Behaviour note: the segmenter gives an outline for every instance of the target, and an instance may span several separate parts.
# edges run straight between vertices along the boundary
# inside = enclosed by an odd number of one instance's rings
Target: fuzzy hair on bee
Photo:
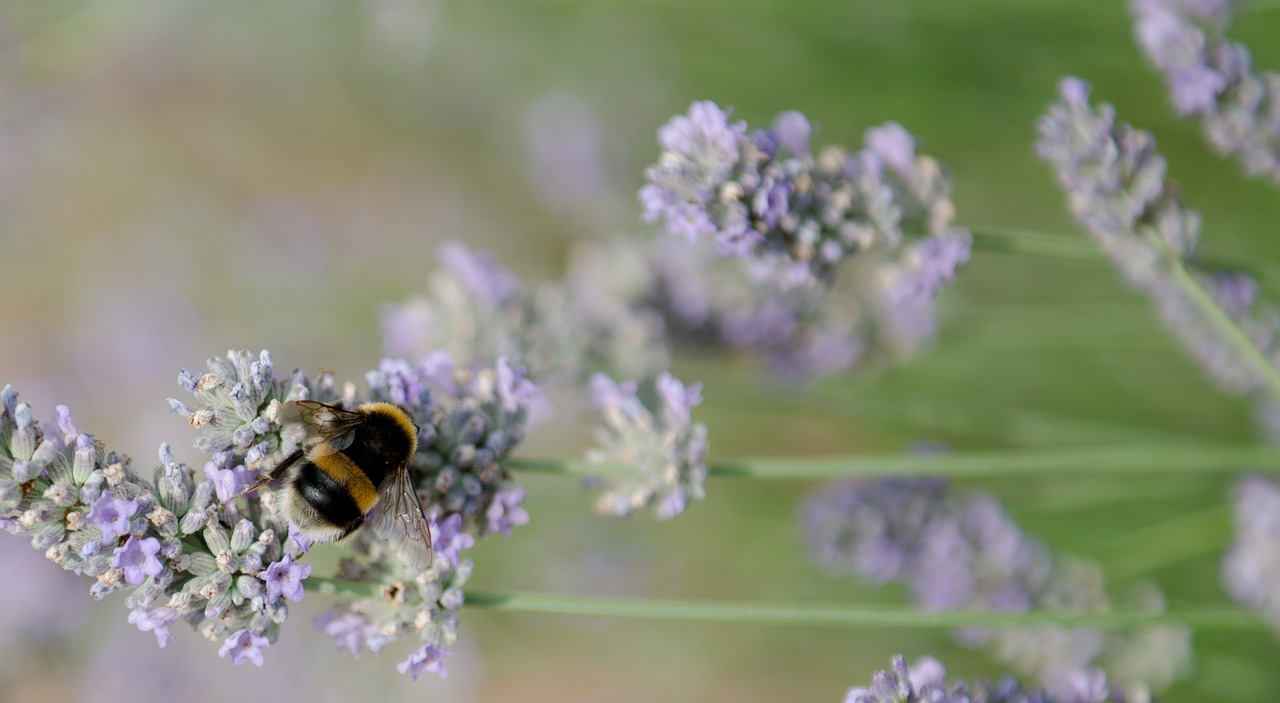
[[[267,470],[249,491],[279,481],[275,508],[279,517],[314,542],[334,542],[348,537],[369,520],[379,538],[385,539],[409,568],[421,571],[431,564],[432,542],[430,525],[417,494],[409,465],[417,446],[418,427],[407,412],[394,404],[383,402],[364,403],[351,410],[339,406],[304,400],[289,402],[282,408],[281,423],[300,422],[307,431],[300,448]]]

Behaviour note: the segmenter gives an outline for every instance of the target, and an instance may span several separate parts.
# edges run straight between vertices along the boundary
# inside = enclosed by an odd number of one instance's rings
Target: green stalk
[[[1002,226],[980,226],[970,228],[974,238],[973,245],[975,250],[996,253],[1006,253],[1101,262],[1106,260],[1105,253],[1089,241],[1076,236],[1034,231]],[[1254,261],[1245,261],[1211,255],[1196,255],[1196,263],[1212,269],[1237,271],[1247,273],[1261,280],[1272,281],[1280,280],[1280,268],[1270,264]]]
[[[1253,365],[1261,372],[1264,383],[1274,397],[1280,397],[1280,370],[1259,350],[1238,325],[1214,300],[1189,271],[1181,259],[1173,255],[1158,234],[1148,230],[1145,235],[1153,247],[1164,254],[1164,258],[1174,282],[1181,288],[1196,308],[1206,319],[1236,350],[1246,363]]]
[[[974,611],[968,610],[930,612],[902,605],[829,603],[785,603],[742,601],[704,601],[608,598],[571,595],[497,591],[468,590],[465,599],[466,607],[506,612],[677,621],[719,622],[805,626],[874,627],[921,629],[947,629],[978,626],[999,627],[1051,625],[1121,629],[1159,625],[1179,625],[1207,631],[1263,631],[1268,626],[1253,614],[1236,610],[1187,610],[1154,614],[1135,612],[1082,613]],[[312,577],[304,579],[304,587],[311,592],[367,598],[381,598],[381,585]]]
[[[1101,474],[1233,473],[1245,468],[1274,470],[1280,468],[1280,449],[1261,445],[1199,445],[1160,443],[1112,447],[1052,449],[1010,449],[963,451],[935,455],[895,454],[802,458],[760,458],[708,463],[709,476],[763,479],[824,479],[844,477],[930,476],[964,478],[1029,477],[1046,474],[1096,475]],[[639,470],[626,464],[589,462],[585,460],[516,459],[505,461],[506,468],[526,472],[588,476],[633,476]]]
[[[659,600],[588,597],[567,595],[489,591],[467,591],[466,606],[508,612],[642,619],[811,626],[878,627],[921,629],[946,629],[980,626],[987,627],[1052,625],[1122,629],[1160,625],[1177,625],[1211,631],[1264,631],[1268,625],[1250,612],[1232,610],[1188,610],[1155,614],[1133,612],[1082,613],[965,611],[924,611],[901,605],[824,603],[792,603]]]
[[[1056,258],[1078,259],[1093,261],[1106,261],[1105,254],[1090,243],[1074,236],[1037,232],[998,226],[982,226],[971,229],[974,249],[987,252],[1034,255]]]

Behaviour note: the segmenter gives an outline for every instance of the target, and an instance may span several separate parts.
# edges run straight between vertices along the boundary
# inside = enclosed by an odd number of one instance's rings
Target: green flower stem
[[[818,626],[942,629],[977,626],[1013,626],[1056,625],[1121,629],[1157,625],[1180,625],[1207,631],[1264,631],[1268,625],[1253,614],[1236,610],[1187,610],[1155,614],[1133,612],[1082,613],[962,611],[929,612],[901,605],[878,604],[734,602],[607,598],[556,594],[471,590],[466,592],[465,606],[507,612],[638,619]],[[311,592],[369,598],[381,598],[381,585],[312,577],[304,579],[304,587]]]
[[[1184,260],[1173,253],[1158,234],[1149,228],[1137,234],[1145,238],[1151,247],[1162,254],[1174,282],[1188,297],[1197,309],[1225,340],[1235,347],[1241,358],[1258,369],[1270,393],[1280,398],[1280,370],[1258,349],[1230,316],[1226,314],[1189,271]],[[1072,237],[1000,227],[980,227],[973,231],[975,248],[980,250],[1082,259],[1105,259],[1105,253],[1090,242]],[[1261,280],[1275,281],[1280,276],[1274,268],[1254,263],[1237,262],[1211,257],[1197,257],[1197,263],[1213,269],[1224,269],[1248,273]],[[1084,253],[1086,248],[1092,250],[1091,254]]]
[[[1162,252],[1164,260],[1174,281],[1189,298],[1197,309],[1220,334],[1223,339],[1231,344],[1245,362],[1256,367],[1261,374],[1264,382],[1273,397],[1280,397],[1280,371],[1247,336],[1239,326],[1217,303],[1188,270],[1184,261],[1171,251],[1159,234],[1148,228],[1141,233],[1156,251]]]
[[[1159,443],[1107,447],[979,450],[930,455],[901,454],[805,458],[762,458],[708,463],[709,476],[763,479],[824,479],[844,477],[927,476],[969,478],[1028,477],[1049,474],[1076,474],[1084,476],[1119,473],[1135,474],[1200,473],[1234,473],[1244,468],[1280,470],[1280,449],[1258,445],[1183,445]],[[517,459],[509,459],[504,466],[517,471],[586,476],[632,476],[638,470],[626,464],[589,462],[584,460]]]
[[[1202,630],[1229,631],[1260,631],[1268,629],[1266,623],[1249,612],[1230,610],[1189,610],[1156,614],[1132,612],[1086,613],[955,611],[930,612],[899,605],[875,604],[734,602],[604,598],[567,595],[486,591],[467,591],[465,606],[511,612],[645,619],[814,626],[879,627],[926,629],[946,629],[975,626],[1027,626],[1047,624],[1121,629],[1157,625],[1181,625]]]
[[[1105,254],[1090,242],[1081,239],[1077,236],[1038,232],[998,226],[982,226],[971,228],[974,250],[987,252],[1034,255],[1056,258],[1077,259],[1102,262],[1106,260]]]
[[[1018,254],[1101,262],[1106,260],[1106,254],[1089,240],[1071,235],[1033,231],[1009,227],[980,225],[970,228],[974,238],[974,250],[988,252]],[[1196,263],[1211,269],[1227,270],[1243,272],[1265,281],[1280,281],[1280,267],[1256,261],[1240,261],[1225,257],[1198,254],[1195,258]],[[1280,1],[1275,6],[1280,7]]]

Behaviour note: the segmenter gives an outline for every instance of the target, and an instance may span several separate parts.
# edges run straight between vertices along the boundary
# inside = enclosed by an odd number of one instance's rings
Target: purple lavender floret
[[[113,567],[122,569],[125,582],[131,585],[140,585],[149,576],[155,576],[163,572],[163,565],[157,556],[161,548],[160,541],[150,537],[140,540],[135,536],[131,536],[124,545],[114,550]]]
[[[523,489],[512,486],[498,491],[485,513],[487,533],[499,533],[510,536],[512,527],[528,524],[529,516],[521,505],[525,496]]]
[[[164,648],[172,637],[169,628],[170,624],[180,619],[181,613],[176,609],[167,607],[149,608],[142,606],[132,610],[127,619],[130,624],[134,624],[141,632],[154,632],[159,648]]]
[[[315,619],[314,624],[326,635],[332,638],[339,650],[346,649],[358,657],[362,653],[365,640],[374,634],[375,629],[370,623],[369,618],[356,612],[330,610],[322,614]]]
[[[1200,117],[1209,142],[1219,153],[1237,158],[1250,175],[1264,175],[1280,183],[1280,74],[1270,71],[1257,71],[1251,65],[1251,57],[1247,48],[1226,38],[1223,34],[1234,16],[1233,3],[1227,0],[1133,0],[1134,32],[1139,45],[1152,63],[1163,74],[1174,105],[1180,116]]]
[[[432,644],[424,644],[413,652],[408,658],[396,665],[396,669],[401,673],[412,675],[414,682],[425,673],[430,672],[442,678],[448,678],[449,674],[444,667],[444,658],[454,653],[446,649],[442,649]]]
[[[850,688],[845,697],[845,703],[1125,703],[1128,699],[1122,689],[1108,686],[1104,675],[1097,672],[1082,675],[1060,689],[1042,690],[1025,688],[1015,679],[1007,677],[994,682],[979,680],[970,683],[963,681],[944,682],[945,668],[935,659],[926,656],[908,668],[904,656],[893,656],[891,669],[875,672],[870,686]],[[1150,701],[1149,697],[1138,696],[1135,700]]]
[[[1025,536],[993,497],[979,493],[965,498],[952,496],[944,480],[923,478],[840,482],[814,494],[805,504],[803,516],[813,559],[833,575],[851,575],[875,584],[904,582],[918,606],[933,610],[973,609],[1024,612],[1035,608],[1087,613],[1111,608],[1096,567],[1085,562],[1053,559],[1043,545]],[[1147,628],[1122,638],[1086,628],[1043,627],[990,630],[973,628],[954,633],[961,644],[986,647],[1011,666],[1057,690],[1075,680],[1103,660],[1110,663],[1111,673],[1128,686],[1161,689],[1180,673],[1190,655],[1189,631],[1173,627]],[[1164,607],[1158,591],[1151,587],[1141,591],[1133,607],[1155,613]]]
[[[232,466],[226,466],[232,457],[231,453],[226,451],[217,453],[204,467],[205,478],[213,483],[218,500],[225,502],[238,495],[253,484],[257,477],[256,472],[251,471],[243,464]]]
[[[129,534],[130,528],[130,518],[138,511],[138,502],[128,500],[121,500],[111,493],[104,492],[92,505],[84,519],[86,524],[100,528],[101,542],[105,544],[115,542],[118,537]]]
[[[462,531],[462,518],[460,514],[455,513],[436,523],[434,530],[433,548],[435,558],[443,559],[455,564],[458,562],[462,550],[471,548],[476,543],[473,536]],[[510,535],[510,528],[515,522],[509,522],[503,531],[504,525],[489,525],[489,532],[501,532],[506,535]],[[487,512],[493,511],[495,505],[508,505],[514,501],[499,494]],[[524,517],[527,523],[527,512]],[[517,509],[519,501],[515,501]],[[507,512],[505,506],[502,512]]]
[[[266,586],[266,603],[273,603],[282,596],[294,602],[301,602],[305,596],[302,581],[310,575],[312,566],[293,563],[292,555],[285,555],[284,559],[272,563],[261,573],[260,577]]]
[[[219,651],[219,656],[224,658],[230,653],[233,664],[239,665],[247,661],[258,667],[263,667],[264,659],[262,650],[268,647],[270,643],[267,638],[246,629],[238,631],[226,639]]]
[[[649,183],[639,192],[645,221],[663,221],[668,230],[694,241],[706,234],[714,241],[718,256],[743,258],[756,277],[784,290],[827,282],[844,259],[873,250],[894,249],[912,236],[940,234],[952,229],[954,209],[949,198],[950,180],[936,160],[916,154],[914,137],[894,122],[866,131],[867,149],[851,154],[833,146],[814,156],[809,143],[812,130],[805,116],[792,111],[780,114],[771,128],[747,134],[745,123],[730,123],[726,112],[710,101],[695,102],[687,115],[676,115],[658,132],[662,155],[645,173]]]
[[[1089,104],[1089,85],[1077,78],[1066,78],[1060,85],[1060,98],[1039,121],[1038,155],[1054,167],[1070,208],[1079,223],[1098,241],[1131,286],[1151,298],[1164,325],[1179,338],[1186,350],[1224,391],[1242,395],[1262,389],[1265,371],[1252,357],[1244,356],[1203,311],[1184,282],[1177,279],[1172,267],[1185,267],[1200,287],[1223,311],[1272,365],[1280,358],[1280,313],[1256,299],[1257,284],[1242,273],[1205,271],[1195,263],[1194,252],[1200,225],[1200,214],[1184,206],[1174,185],[1166,180],[1166,164],[1149,133],[1117,121],[1114,108],[1104,103],[1095,108]]]
[[[682,512],[689,502],[704,498],[703,484],[707,473],[705,457],[708,446],[706,425],[692,422],[691,409],[701,402],[700,384],[685,384],[666,372],[653,381],[653,400],[648,404],[638,395],[636,382],[618,383],[600,373],[590,379],[593,400],[602,422],[596,431],[597,448],[587,451],[587,461],[623,465],[635,473],[602,479],[605,488],[597,500],[597,510],[606,515],[623,516],[650,505],[659,519],[668,519]]]

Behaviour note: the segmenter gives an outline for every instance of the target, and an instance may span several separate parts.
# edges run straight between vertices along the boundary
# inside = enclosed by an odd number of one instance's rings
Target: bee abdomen
[[[316,516],[334,525],[349,529],[360,524],[377,499],[376,491],[369,480],[341,452],[326,456],[316,457],[302,466],[293,483],[293,487],[299,495],[315,512]]]

